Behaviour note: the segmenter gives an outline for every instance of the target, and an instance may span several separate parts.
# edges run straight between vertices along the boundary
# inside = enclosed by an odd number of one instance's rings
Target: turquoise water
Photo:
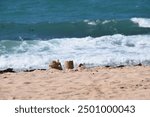
[[[122,64],[127,65],[131,65],[141,63],[148,65],[150,64],[150,56],[146,54],[150,51],[150,45],[149,41],[150,37],[150,0],[125,0],[127,1],[119,0],[82,0],[78,1],[72,0],[27,0],[23,1],[15,0],[1,0],[0,3],[0,69],[13,68],[16,70],[48,68],[48,64],[51,60],[55,59],[59,59],[63,62],[65,60],[69,59],[73,59],[76,63],[80,63],[80,62],[92,65],[111,65],[113,66]]]
[[[11,0],[1,0],[0,5],[0,13],[1,15],[0,22],[5,22],[26,23],[32,23],[47,22],[51,22],[80,21],[87,19],[94,20],[100,19],[104,20],[109,19],[129,19],[133,17],[150,17],[149,15],[150,7],[149,8],[150,1],[148,0],[128,0],[124,1],[120,0],[82,0],[78,1],[74,0],[34,0],[24,0],[26,1],[13,0],[13,4]]]

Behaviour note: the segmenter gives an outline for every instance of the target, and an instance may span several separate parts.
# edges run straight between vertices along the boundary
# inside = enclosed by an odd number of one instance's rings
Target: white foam
[[[133,22],[138,24],[140,28],[141,27],[150,28],[150,19],[148,18],[131,18],[131,22],[132,20]]]
[[[102,22],[102,24],[106,24],[112,21],[110,20],[106,20]]]
[[[94,26],[99,24],[100,23],[104,24],[102,25],[112,22],[110,21],[115,21],[113,20],[106,20],[102,21],[98,20],[85,20],[83,21],[89,25],[93,25]]]
[[[92,20],[85,20],[83,21],[89,25],[93,25],[94,26],[98,24],[99,22],[100,24],[100,20],[90,21]]]
[[[118,34],[116,35],[109,36],[105,36],[94,38],[90,37],[80,38],[69,38],[55,39],[44,41],[39,40],[29,41],[23,41],[16,47],[12,47],[12,52],[10,53],[6,52],[6,53],[1,55],[0,58],[0,69],[14,68],[15,70],[36,69],[47,69],[48,65],[51,60],[58,59],[62,62],[66,60],[74,60],[76,64],[77,63],[84,63],[94,65],[113,65],[113,66],[122,64],[127,65],[131,65],[141,63],[146,64],[150,64],[150,51],[150,35],[144,35],[126,36]]]

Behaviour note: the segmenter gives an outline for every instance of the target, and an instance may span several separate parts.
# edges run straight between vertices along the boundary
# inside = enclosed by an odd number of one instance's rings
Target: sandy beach
[[[63,100],[67,99],[67,100],[71,99],[75,100],[80,99],[94,99],[92,100],[109,99],[150,99],[150,67],[138,66],[133,67],[114,68],[98,67],[92,68],[88,68],[81,70],[76,71],[74,70],[59,70],[51,69],[43,71],[39,70],[37,70],[30,72],[8,73],[6,73],[0,74],[0,99],[19,99],[23,100],[27,99],[47,99],[45,100],[53,99],[51,100],[58,99]]]

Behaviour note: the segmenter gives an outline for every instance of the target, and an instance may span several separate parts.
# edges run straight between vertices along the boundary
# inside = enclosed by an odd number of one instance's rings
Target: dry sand
[[[134,67],[112,68],[100,68],[100,67],[81,70],[79,71],[61,71],[52,69],[43,71],[38,70],[31,72],[8,73],[6,73],[0,74],[0,99],[95,99],[150,99],[150,67],[138,66]]]

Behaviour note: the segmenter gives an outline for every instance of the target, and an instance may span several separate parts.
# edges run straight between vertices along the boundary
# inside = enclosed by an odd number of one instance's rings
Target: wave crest
[[[140,26],[138,27],[150,28],[150,18],[131,18],[131,22],[132,20],[133,22],[138,24]]]

